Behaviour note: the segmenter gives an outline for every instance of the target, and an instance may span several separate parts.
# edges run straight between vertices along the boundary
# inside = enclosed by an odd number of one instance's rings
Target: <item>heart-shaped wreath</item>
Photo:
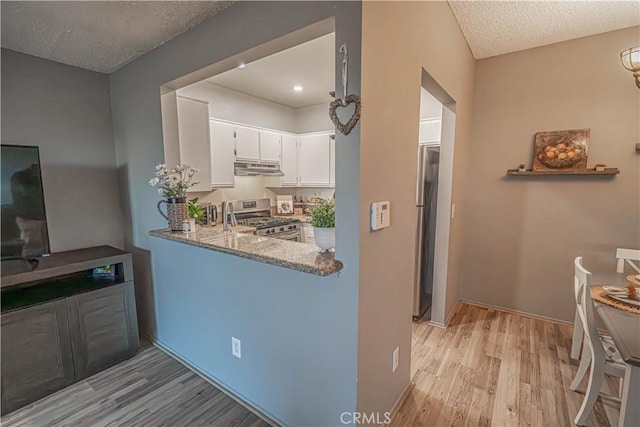
[[[343,100],[338,98],[334,99],[330,104],[329,111],[329,115],[337,130],[343,134],[348,135],[359,121],[361,113],[361,105],[360,96],[353,94],[351,94],[346,96],[343,104]],[[355,105],[355,109],[353,115],[347,122],[343,124],[338,117],[336,111],[337,107],[346,107],[353,102]],[[331,92],[331,96],[335,96],[335,92]]]

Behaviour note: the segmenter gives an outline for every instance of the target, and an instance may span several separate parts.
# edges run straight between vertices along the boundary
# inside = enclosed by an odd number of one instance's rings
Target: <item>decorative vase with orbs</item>
[[[185,196],[182,198],[171,198],[158,202],[157,207],[159,212],[168,222],[169,228],[173,231],[180,231],[183,229],[182,222],[189,219],[188,214],[188,204]],[[166,214],[161,210],[161,203],[165,203],[167,212]]]
[[[314,227],[314,234],[315,242],[318,247],[322,251],[327,251],[335,247],[335,227],[328,228]]]

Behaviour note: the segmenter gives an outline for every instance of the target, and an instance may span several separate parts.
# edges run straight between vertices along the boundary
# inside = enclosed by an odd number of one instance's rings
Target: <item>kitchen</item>
[[[324,200],[335,200],[335,142],[333,126],[328,115],[329,92],[333,91],[335,35],[331,33],[250,63],[238,63],[233,69],[163,95],[162,99],[165,151],[176,150],[180,163],[188,163],[199,170],[196,177],[197,184],[188,190],[187,199],[196,199],[203,213],[200,223],[205,227],[227,222],[256,228],[256,235],[288,240],[315,245],[314,231],[310,224],[310,210]]]

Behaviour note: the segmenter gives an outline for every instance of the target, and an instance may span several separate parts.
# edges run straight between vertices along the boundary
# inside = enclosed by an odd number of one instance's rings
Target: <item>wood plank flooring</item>
[[[80,426],[84,427],[113,426],[208,426],[265,427],[270,425],[178,362],[155,347],[150,346],[143,349],[133,358],[27,406],[4,416],[0,421],[3,427],[22,426]]]
[[[577,362],[570,360],[571,327],[466,304],[461,304],[448,329],[443,329],[424,323],[413,324],[412,365],[413,387],[393,418],[391,425],[395,427],[416,426],[494,426],[499,427],[522,426],[535,426],[546,427],[573,426],[573,420],[581,404],[587,382],[586,377],[578,392],[571,392],[568,388],[577,369]],[[588,426],[617,426],[620,404],[599,398],[588,420]],[[610,394],[617,394],[618,380],[608,377],[602,390]]]

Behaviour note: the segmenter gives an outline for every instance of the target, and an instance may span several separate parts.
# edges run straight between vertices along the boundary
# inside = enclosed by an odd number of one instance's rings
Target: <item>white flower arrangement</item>
[[[199,182],[193,182],[193,176],[200,171],[194,168],[188,163],[183,163],[168,171],[166,164],[160,164],[156,166],[156,171],[154,177],[148,182],[153,187],[158,186],[158,193],[165,198],[169,199],[186,197],[186,190]]]

